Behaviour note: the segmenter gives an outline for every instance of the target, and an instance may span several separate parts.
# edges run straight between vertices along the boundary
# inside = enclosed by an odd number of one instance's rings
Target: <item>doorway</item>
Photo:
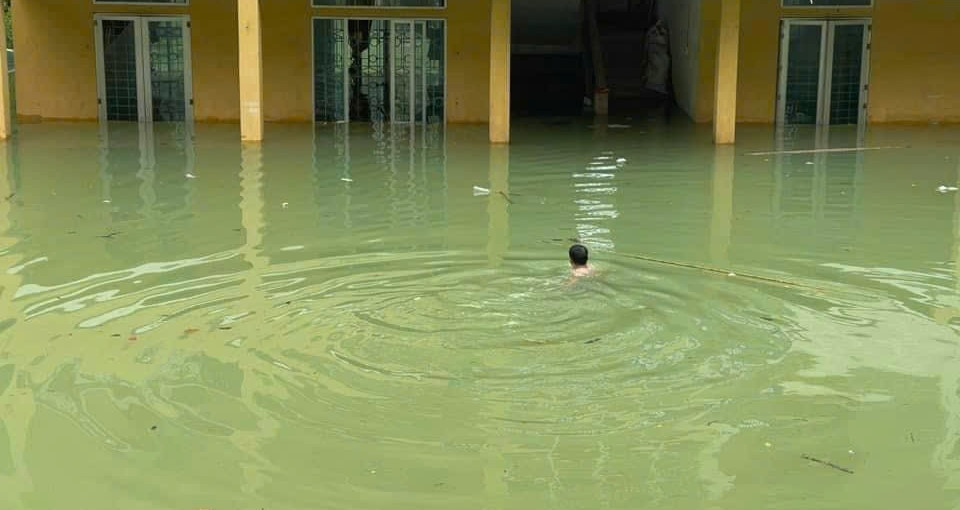
[[[445,96],[446,38],[445,20],[330,19],[317,17],[314,21],[314,86],[315,122],[344,122],[445,123]]]
[[[95,33],[97,57],[99,118],[103,121],[174,122],[192,123],[193,107],[189,17],[97,16],[95,20]]]
[[[791,19],[782,21],[777,104],[777,124],[782,125],[811,124],[820,125],[863,125],[866,119],[869,72],[871,20],[805,20]]]

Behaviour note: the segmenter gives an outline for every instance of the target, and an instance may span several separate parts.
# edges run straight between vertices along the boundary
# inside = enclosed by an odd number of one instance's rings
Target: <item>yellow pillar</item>
[[[494,143],[510,143],[510,103],[511,29],[511,0],[491,0],[490,30],[491,40],[490,63],[490,106],[489,119],[490,141]]]
[[[719,37],[717,51],[717,60],[715,81],[714,136],[716,144],[735,144],[739,47],[741,0],[721,0],[721,17]]]
[[[239,71],[241,111],[241,136],[243,141],[258,142],[263,140],[264,123],[262,110],[263,96],[263,79],[260,5],[259,0],[238,0],[239,44]]]
[[[11,110],[12,106],[10,98],[9,70],[8,68],[6,34],[6,27],[5,23],[0,22],[0,53],[3,56],[0,59],[0,140],[6,140],[12,135]],[[5,14],[2,2],[0,2],[0,21],[4,19]]]

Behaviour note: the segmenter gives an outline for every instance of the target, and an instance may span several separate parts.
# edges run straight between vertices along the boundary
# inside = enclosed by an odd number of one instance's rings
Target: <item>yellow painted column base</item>
[[[489,118],[490,142],[495,143],[510,143],[510,119],[511,99],[510,94],[511,72],[511,0],[491,0],[490,30],[491,40],[490,65],[490,106]]]
[[[238,0],[239,46],[239,80],[241,108],[241,139],[246,142],[258,142],[263,140],[264,129],[263,110],[263,68],[260,5],[259,0]]]
[[[714,114],[714,139],[716,144],[722,145],[735,143],[736,131],[738,71],[741,0],[721,0],[721,17],[719,38],[717,52]]]

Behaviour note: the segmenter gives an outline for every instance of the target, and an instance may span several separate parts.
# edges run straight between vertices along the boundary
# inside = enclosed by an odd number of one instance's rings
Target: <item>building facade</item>
[[[235,122],[254,112],[266,122],[326,122],[361,121],[485,123],[490,120],[491,36],[491,0],[148,0],[13,0],[15,43],[20,64],[17,73],[17,117],[26,122],[45,119]],[[252,106],[244,90],[263,102]]]
[[[321,122],[382,121],[412,123],[490,123],[491,142],[509,141],[511,25],[510,0],[12,0],[17,56],[17,116],[23,123],[45,119],[240,122],[245,140],[261,140],[264,122]],[[960,67],[954,64],[960,52],[960,0],[660,0],[658,10],[670,29],[673,83],[677,102],[696,122],[714,122],[717,143],[733,143],[736,122],[791,124],[839,124],[960,122]],[[514,0],[520,2],[550,4],[545,0]]]
[[[880,123],[960,123],[960,66],[956,65],[960,49],[960,2],[949,0],[739,0],[738,77],[736,91],[736,120],[745,123],[821,124]],[[673,75],[678,103],[695,120],[708,123],[714,115],[718,49],[721,39],[721,4],[727,0],[674,0],[660,2],[660,13],[671,29]]]

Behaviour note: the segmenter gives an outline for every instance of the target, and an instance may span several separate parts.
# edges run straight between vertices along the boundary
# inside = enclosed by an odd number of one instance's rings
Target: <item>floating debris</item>
[[[627,159],[622,157],[616,159],[616,163],[621,165],[626,163],[627,161]]]
[[[945,193],[958,190],[958,187],[941,185],[936,189],[941,193]]]
[[[600,337],[585,341],[584,344],[591,344],[599,342],[601,339]]]
[[[858,147],[840,148],[818,149],[796,150],[768,151],[746,153],[748,155],[755,156],[785,155],[826,153],[849,152],[853,152],[877,150],[902,149],[909,148],[905,146],[881,146],[877,147]]]
[[[351,183],[355,181],[353,179],[344,177],[340,179],[341,181]]]
[[[485,196],[490,194],[490,190],[488,189],[477,186],[473,186],[473,195],[476,196]]]
[[[285,209],[289,206],[289,202],[283,202],[281,205],[283,209]]]
[[[196,179],[196,177],[195,175],[191,173],[188,173],[184,176],[188,179]]]
[[[850,474],[854,474],[854,470],[840,466],[828,461],[822,460],[805,454],[800,457],[806,460],[820,464],[831,468],[840,471]]]

